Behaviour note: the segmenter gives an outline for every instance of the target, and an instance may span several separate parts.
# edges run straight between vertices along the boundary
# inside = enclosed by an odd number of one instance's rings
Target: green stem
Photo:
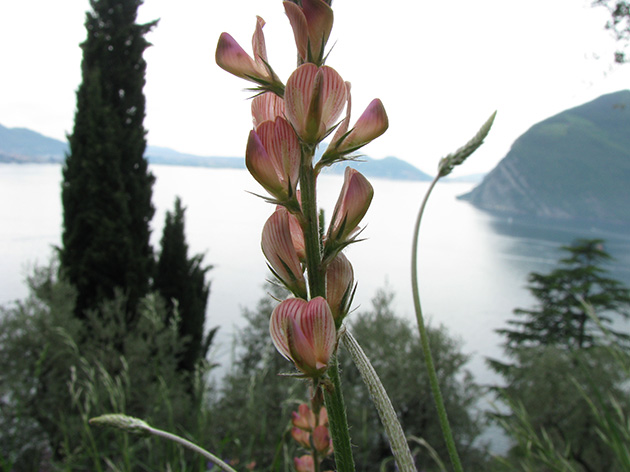
[[[332,384],[332,389],[324,388],[324,397],[328,415],[331,436],[333,441],[334,457],[338,472],[355,472],[355,467],[352,454],[351,445],[345,407],[342,394],[337,355],[335,355],[331,360],[329,368],[327,372]]]
[[[430,349],[428,337],[421,308],[418,285],[417,264],[417,251],[419,236],[419,231],[422,218],[428,199],[440,176],[439,172],[431,183],[423,199],[416,222],[412,242],[412,265],[411,269],[412,287],[414,304],[425,362],[428,372],[432,392],[435,402],[442,431],[449,454],[452,465],[455,471],[462,472],[463,470],[459,456],[454,441],[442,395],[440,389],[437,375]]]
[[[322,263],[319,222],[317,210],[316,191],[316,176],[312,163],[314,148],[302,146],[300,177],[300,187],[303,219],[302,226],[304,232],[307,274],[308,273],[309,292],[311,299],[319,296],[326,297],[325,281],[325,269]],[[333,443],[335,461],[339,472],[351,472],[355,471],[350,441],[349,430],[341,387],[337,358],[335,354],[330,362],[328,373],[332,385],[332,389],[325,388],[325,402],[329,418],[330,431]]]
[[[308,276],[309,292],[311,299],[320,296],[325,297],[325,275],[322,270],[322,261],[320,239],[319,222],[317,210],[315,173],[312,164],[314,150],[303,145],[302,150],[300,177],[300,187],[303,219],[302,226],[304,233],[306,261],[306,267]]]

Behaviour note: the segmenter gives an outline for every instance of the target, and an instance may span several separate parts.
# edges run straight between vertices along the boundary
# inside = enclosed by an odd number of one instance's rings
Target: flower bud
[[[332,442],[328,428],[325,426],[321,425],[316,427],[313,431],[312,435],[313,441],[313,445],[319,454],[320,453],[324,457],[332,453],[333,447]]]
[[[313,62],[319,65],[323,62],[324,54],[324,50],[332,29],[333,23],[333,12],[329,5],[321,0],[302,0],[301,7],[295,3],[287,1],[283,2],[285,9],[287,15],[294,33],[297,49],[302,62]]]
[[[308,302],[302,299],[292,298],[283,301],[273,311],[270,321],[270,333],[276,349],[287,359],[293,361],[297,368],[310,377],[320,377],[326,370],[330,359],[336,347],[336,332],[335,323],[326,300],[320,296]]]
[[[306,297],[306,284],[299,258],[294,246],[291,234],[288,211],[281,206],[280,209],[276,210],[267,221],[263,228],[261,245],[263,253],[267,259],[271,268],[276,276],[282,281],[285,286],[295,294]]]
[[[343,110],[347,100],[347,87],[340,75],[333,69],[327,66],[319,68],[313,64],[309,63],[300,66],[292,73],[287,82],[284,97],[285,109],[287,118],[299,136],[304,142],[312,144],[318,143],[328,134]]]
[[[383,105],[379,99],[374,99],[368,106],[348,135],[338,143],[333,144],[338,154],[347,154],[357,150],[383,134],[388,129],[388,118]]]
[[[246,166],[252,175],[268,192],[279,200],[284,201],[294,196],[299,178],[300,158],[300,148],[297,136],[285,118],[277,117],[274,121],[264,121],[255,130],[250,131],[246,152]]]
[[[354,275],[352,266],[346,257],[343,253],[339,253],[328,266],[326,272],[326,297],[337,325],[338,327],[349,310],[354,288]]]
[[[233,37],[227,33],[221,33],[218,43],[215,56],[216,62],[221,68],[238,77],[258,83],[275,83],[276,77],[267,65],[267,57],[264,36],[262,30],[265,23],[262,18],[257,17],[256,29],[252,39],[254,58],[248,55]]]
[[[328,234],[328,241],[333,242],[345,242],[350,235],[356,231],[359,223],[369,208],[373,195],[373,188],[369,182],[364,176],[354,169],[347,167],[345,171],[344,182],[340,195],[334,209],[331,223]]]

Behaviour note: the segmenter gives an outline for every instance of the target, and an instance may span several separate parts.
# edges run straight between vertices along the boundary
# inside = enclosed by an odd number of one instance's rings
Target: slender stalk
[[[322,260],[319,223],[316,199],[316,178],[312,163],[314,150],[306,146],[302,146],[300,177],[300,185],[303,219],[302,227],[304,232],[306,260],[310,297],[325,296],[325,274]],[[331,389],[325,389],[325,402],[329,418],[330,430],[333,443],[335,460],[338,472],[351,472],[355,471],[348,426],[339,373],[337,356],[335,354],[330,362],[328,373],[332,385]]]
[[[420,226],[423,215],[429,196],[441,176],[438,172],[438,174],[431,183],[425,195],[421,205],[415,225],[412,243],[412,251],[411,272],[413,299],[425,362],[427,368],[432,392],[436,406],[441,427],[452,465],[455,471],[462,472],[463,470],[453,437],[443,399],[440,389],[436,371],[430,349],[428,337],[421,308],[418,285],[417,264],[417,252]]]
[[[337,355],[331,359],[329,368],[327,372],[333,388],[324,390],[324,397],[328,415],[330,431],[333,442],[334,456],[338,472],[355,472],[355,467],[352,452],[345,407],[341,387]]]

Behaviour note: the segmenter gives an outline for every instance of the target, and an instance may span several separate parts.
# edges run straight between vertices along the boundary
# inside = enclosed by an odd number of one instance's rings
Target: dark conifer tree
[[[206,274],[212,267],[203,265],[203,255],[199,254],[188,258],[188,247],[185,237],[185,210],[179,197],[175,200],[175,207],[173,213],[167,211],[161,243],[161,251],[157,266],[155,281],[155,288],[167,302],[168,312],[171,318],[177,310],[178,317],[177,321],[179,334],[183,341],[185,347],[179,358],[179,368],[184,371],[193,372],[200,361],[205,358],[216,329],[211,330],[208,335],[204,335],[205,316],[210,287],[210,283],[206,281]]]
[[[63,234],[63,247],[61,251],[61,269],[78,291],[76,314],[82,318],[86,309],[95,308],[101,300],[111,298],[117,288],[128,296],[128,322],[133,323],[136,303],[148,291],[154,260],[149,240],[150,234],[149,224],[154,212],[151,200],[153,179],[144,156],[146,145],[144,124],[145,100],[143,92],[146,65],[142,54],[149,44],[144,37],[157,23],[136,24],[137,11],[143,0],[90,0],[92,11],[86,17],[87,40],[83,43],[82,82],[77,93],[77,106],[73,133],[69,137],[70,149],[63,172],[62,200],[64,209]]]
[[[612,258],[605,250],[601,239],[580,240],[562,248],[569,256],[559,260],[559,267],[547,274],[533,273],[529,274],[529,290],[538,301],[538,305],[531,309],[517,309],[513,311],[520,319],[507,321],[514,328],[497,330],[501,334],[506,335],[506,348],[527,347],[549,345],[570,349],[580,349],[589,347],[597,343],[597,333],[600,332],[587,310],[587,306],[591,307],[601,322],[610,330],[614,316],[630,317],[630,290],[620,282],[607,276],[607,272],[601,265]],[[627,335],[610,331],[620,340],[627,339]]]

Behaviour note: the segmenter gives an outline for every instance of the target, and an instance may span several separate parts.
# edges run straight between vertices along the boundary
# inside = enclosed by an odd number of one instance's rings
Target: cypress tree
[[[133,323],[138,300],[147,293],[154,261],[149,239],[150,235],[149,223],[154,212],[151,200],[153,179],[144,156],[146,144],[143,122],[145,114],[145,98],[143,93],[146,65],[142,54],[149,45],[144,36],[158,23],[136,24],[137,11],[143,0],[90,0],[92,11],[86,14],[87,40],[83,43],[82,82],[78,90],[74,129],[68,138],[70,147],[63,172],[62,200],[64,209],[61,257],[61,269],[78,291],[75,313],[83,319],[85,310],[95,308],[101,300],[112,298],[117,289],[123,290],[127,297],[128,322]]]
[[[185,238],[185,210],[179,197],[175,200],[175,207],[173,212],[167,212],[161,242],[161,251],[157,266],[155,281],[155,288],[167,302],[168,316],[172,318],[176,311],[178,315],[177,322],[179,335],[184,342],[185,347],[179,358],[179,367],[182,371],[193,372],[200,361],[205,358],[216,329],[212,330],[204,337],[204,329],[206,309],[210,287],[210,283],[206,281],[206,274],[212,267],[203,265],[203,254],[199,254],[189,258],[188,253],[188,245]]]

